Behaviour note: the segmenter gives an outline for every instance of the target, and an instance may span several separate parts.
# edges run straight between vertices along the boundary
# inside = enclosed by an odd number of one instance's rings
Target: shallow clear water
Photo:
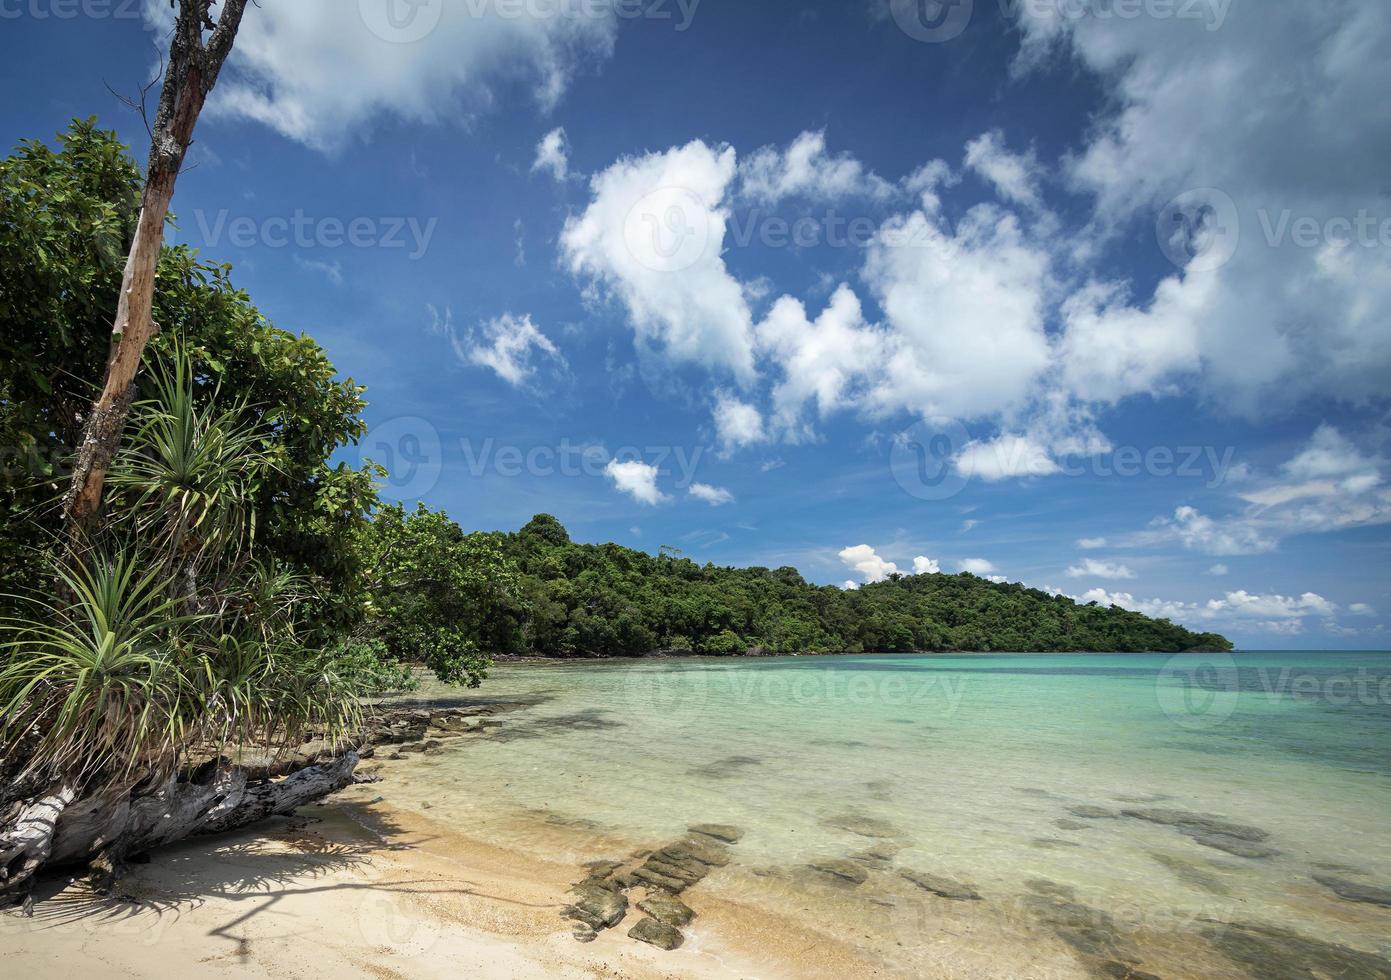
[[[596,827],[613,838],[656,846],[698,821],[736,824],[747,834],[738,847],[738,870],[710,883],[814,919],[828,911],[879,920],[863,941],[909,973],[916,939],[967,904],[1004,936],[1015,922],[1028,938],[1031,899],[1041,878],[1073,889],[1077,900],[1160,944],[1214,921],[1266,923],[1391,957],[1391,911],[1336,898],[1310,876],[1322,872],[1391,888],[1391,654],[1300,652],[1178,657],[1117,655],[870,656],[503,666],[479,692],[488,699],[532,701],[488,738],[414,764],[409,785],[393,789],[393,801],[429,803],[431,815],[481,837],[539,847],[533,826],[576,827],[567,859],[589,860],[605,854],[583,853],[584,827]],[[1267,831],[1273,857],[1246,859],[1204,846],[1176,829],[1130,817],[1078,821],[1066,808],[1084,804],[1109,808],[1162,807],[1210,814]],[[805,868],[809,861],[850,856],[878,845],[895,854],[864,886],[851,890]],[[987,901],[938,906],[895,874],[900,868],[927,871],[974,884]]]

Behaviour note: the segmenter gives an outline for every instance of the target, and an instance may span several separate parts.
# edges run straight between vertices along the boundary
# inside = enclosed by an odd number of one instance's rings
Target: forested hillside
[[[492,587],[471,586],[473,640],[483,651],[588,657],[686,651],[708,655],[933,651],[1177,651],[1232,648],[1223,636],[1197,632],[1120,608],[1086,604],[1015,584],[996,584],[968,574],[903,576],[851,591],[809,584],[795,568],[729,568],[699,564],[666,552],[656,556],[614,544],[575,544],[555,517],[540,514],[517,533],[463,535],[450,547],[436,539],[444,532],[438,516],[422,510],[416,514],[378,515],[373,534],[388,531],[404,540],[384,552],[447,563],[452,550],[461,560],[481,556],[498,577]],[[410,603],[408,589],[395,600]],[[422,613],[420,620],[436,619],[438,614]]]

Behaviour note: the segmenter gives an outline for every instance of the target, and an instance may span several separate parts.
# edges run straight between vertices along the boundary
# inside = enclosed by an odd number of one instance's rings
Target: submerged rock
[[[1387,907],[1391,907],[1391,890],[1353,881],[1332,875],[1322,874],[1314,874],[1313,879],[1344,900]]]
[[[868,874],[863,867],[852,861],[840,859],[826,859],[812,862],[808,866],[814,870],[858,886],[868,880]]]
[[[1152,858],[1171,872],[1181,881],[1216,895],[1227,895],[1228,890],[1219,877],[1183,859],[1160,852],[1149,852]]]
[[[1079,848],[1083,846],[1081,843],[1069,840],[1054,838],[1033,838],[1030,845],[1043,849],[1056,849]]]
[[[1216,834],[1252,842],[1262,842],[1269,838],[1269,833],[1261,828],[1232,822],[1216,816],[1173,809],[1151,808],[1121,810],[1123,816],[1174,827],[1189,832]]]
[[[617,925],[625,917],[628,907],[628,899],[622,892],[593,878],[572,887],[570,891],[577,896],[577,901],[565,911],[567,915],[597,930]]]
[[[1249,859],[1263,859],[1275,856],[1279,853],[1276,849],[1244,839],[1224,834],[1189,831],[1188,836],[1197,843],[1236,856]]]
[[[1080,821],[1063,818],[1054,821],[1054,825],[1060,829],[1068,831],[1077,831],[1090,829],[1092,825]]]
[[[663,889],[674,894],[678,894],[686,889],[688,882],[667,876],[643,866],[629,873],[626,877],[629,887],[640,884]]]
[[[898,828],[887,821],[874,817],[856,813],[843,813],[826,818],[821,822],[826,826],[847,831],[856,835],[874,839],[891,838],[899,836]]]
[[[911,870],[901,870],[899,873],[901,877],[922,889],[947,899],[959,901],[976,901],[982,898],[973,886],[948,878],[930,873]]]
[[[1118,818],[1120,814],[1115,810],[1093,805],[1078,805],[1067,807],[1067,811],[1074,816],[1089,820]]]
[[[722,867],[727,865],[730,859],[727,847],[708,837],[692,836],[665,847],[657,854],[662,858],[680,863],[696,861],[710,867]]]
[[[628,933],[629,937],[654,946],[666,951],[674,950],[682,945],[684,938],[679,930],[654,918],[646,917],[639,920]]]
[[[638,908],[649,916],[669,926],[678,928],[686,925],[695,918],[695,913],[684,903],[674,896],[656,893],[638,903]]]
[[[707,823],[690,826],[688,830],[693,833],[707,836],[726,843],[736,843],[742,838],[743,833],[739,828],[729,825]]]
[[[1391,980],[1391,962],[1373,954],[1314,939],[1277,927],[1248,924],[1219,923],[1203,930],[1202,936],[1224,956],[1252,972],[1252,976],[1278,978],[1335,978],[1342,980]]]

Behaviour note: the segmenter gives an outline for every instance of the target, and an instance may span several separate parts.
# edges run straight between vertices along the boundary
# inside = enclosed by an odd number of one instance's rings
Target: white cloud
[[[1107,547],[1108,539],[1104,537],[1095,537],[1093,538],[1081,538],[1076,542],[1078,547],[1084,550],[1095,550]]]
[[[559,244],[571,272],[612,293],[625,307],[640,344],[653,345],[671,361],[693,363],[728,373],[744,384],[754,379],[752,319],[742,287],[726,268],[722,253],[728,218],[724,199],[737,170],[733,148],[712,148],[699,140],[664,152],[622,159],[591,179],[592,200],[582,215],[567,220]]]
[[[1190,506],[1182,506],[1176,509],[1173,518],[1161,518],[1153,522],[1151,531],[1139,536],[1140,542],[1177,540],[1186,548],[1217,556],[1231,556],[1261,554],[1275,550],[1279,542],[1258,527],[1238,518],[1222,521],[1207,516]]]
[[[1006,148],[1003,131],[991,130],[966,145],[965,164],[992,184],[1002,198],[1035,210],[1043,206],[1037,186],[1042,170],[1032,153],[1025,155],[1014,154]]]
[[[1093,196],[1096,210],[1081,253],[1090,254],[1135,232],[1149,238],[1167,203],[1184,191],[1218,188],[1232,203],[1218,224],[1206,228],[1235,253],[1224,266],[1200,273],[1192,262],[1133,305],[1112,286],[1087,286],[1066,317],[1064,355],[1069,380],[1082,396],[1112,400],[1134,392],[1165,390],[1181,380],[1196,381],[1209,399],[1249,415],[1332,392],[1351,403],[1379,397],[1391,366],[1391,274],[1382,249],[1340,244],[1301,248],[1288,232],[1293,221],[1306,217],[1319,225],[1368,213],[1385,216],[1385,161],[1391,149],[1391,118],[1381,111],[1381,94],[1391,88],[1391,62],[1379,54],[1391,45],[1391,5],[1353,0],[1331,0],[1315,5],[1296,2],[1198,4],[1194,10],[1207,16],[1138,21],[1112,17],[1067,17],[1057,4],[1013,4],[1024,33],[1020,67],[1038,64],[1051,54],[1074,59],[1091,72],[1106,92],[1108,108],[1096,121],[1086,144],[1063,163],[1073,190]],[[1270,85],[1270,65],[1280,65],[1289,84]]]
[[[605,467],[605,473],[619,491],[630,495],[639,503],[652,507],[670,499],[657,488],[658,469],[654,466],[636,460],[623,462],[612,460]]]
[[[1311,591],[1295,598],[1276,594],[1265,595],[1249,593],[1243,590],[1227,593],[1224,598],[1211,600],[1206,604],[1206,611],[1215,617],[1230,616],[1268,620],[1291,619],[1312,615],[1333,615],[1338,607],[1321,596]]]
[[[1376,616],[1377,612],[1374,607],[1366,603],[1352,603],[1347,608],[1348,614],[1356,616]]]
[[[733,494],[726,489],[702,483],[693,483],[688,490],[691,495],[713,506],[721,506],[733,502],[734,498]]]
[[[1247,505],[1241,512],[1219,519],[1204,515],[1191,506],[1179,507],[1172,518],[1158,518],[1148,531],[1132,536],[1131,544],[1178,541],[1186,547],[1217,556],[1261,554],[1275,550],[1281,540],[1296,535],[1391,523],[1391,492],[1381,476],[1381,459],[1363,454],[1336,429],[1325,425],[1316,430],[1308,444],[1280,468],[1278,478],[1249,477],[1250,487],[1242,489],[1238,498]]]
[[[916,575],[931,574],[937,574],[941,571],[939,562],[924,556],[919,556],[914,558],[913,568]]]
[[[335,261],[331,262],[305,259],[296,254],[294,261],[297,266],[303,269],[323,274],[333,285],[341,286],[345,283],[341,263]]]
[[[469,363],[491,369],[503,380],[514,386],[522,386],[532,378],[536,370],[533,364],[533,350],[563,365],[565,361],[557,347],[535,325],[529,315],[517,317],[507,313],[482,325],[459,350],[461,354]]]
[[[1050,258],[1046,249],[1027,240],[1013,214],[982,204],[970,210],[952,233],[940,219],[921,210],[889,220],[883,227],[866,255],[864,275],[884,311],[891,331],[884,365],[868,395],[868,405],[884,413],[903,411],[920,416],[983,417],[1023,406],[1050,358],[1044,327],[1043,313]]]
[[[1120,579],[1132,579],[1136,577],[1134,572],[1126,565],[1114,562],[1101,561],[1087,558],[1082,560],[1076,565],[1069,567],[1066,573],[1069,577],[1076,578],[1090,577],[1115,580]]]
[[[962,476],[977,477],[989,482],[1013,478],[1049,476],[1060,472],[1060,468],[1047,449],[1027,436],[1004,434],[989,442],[974,441],[963,447],[955,458],[954,466]]]
[[[781,369],[781,378],[772,391],[773,423],[788,441],[803,441],[811,436],[811,426],[803,417],[806,405],[813,402],[822,418],[859,399],[861,386],[883,360],[883,334],[865,324],[859,300],[848,286],[841,284],[818,319],[810,322],[802,302],[785,296],[778,300],[757,331],[759,350],[766,352]]]
[[[545,135],[539,142],[536,149],[536,156],[531,168],[532,173],[543,171],[549,172],[556,181],[564,183],[569,175],[569,145],[564,127],[557,127]]]
[[[892,574],[897,574],[899,570],[896,564],[883,560],[870,545],[860,545],[845,548],[838,554],[843,563],[863,576],[866,583],[875,583],[884,581]]]
[[[994,564],[988,560],[979,558],[962,559],[958,564],[959,570],[981,577],[987,577],[999,571]]]
[[[761,204],[773,205],[785,198],[797,196],[833,201],[856,195],[885,198],[895,193],[893,185],[866,170],[859,161],[848,155],[833,156],[826,154],[825,132],[804,132],[784,150],[765,146],[751,154],[741,166],[741,194]]]
[[[297,0],[262,4],[247,12],[224,76],[213,93],[209,114],[260,121],[290,138],[319,149],[335,151],[365,136],[376,123],[393,118],[412,123],[464,122],[495,107],[503,88],[519,82],[530,86],[535,100],[544,110],[555,106],[576,72],[611,55],[618,21],[609,4],[524,5],[513,13],[485,3],[476,10],[454,3],[420,5],[399,31],[388,20],[389,2],[343,3],[338,0]],[[170,5],[162,0],[145,0],[146,21],[164,32],[171,23]]]
[[[762,415],[756,406],[745,402],[725,390],[716,393],[716,401],[713,413],[717,436],[723,454],[728,455],[738,449],[765,442],[768,438]]]
[[[1219,563],[1211,566],[1208,570],[1207,574],[1218,577],[1223,577],[1229,575],[1229,567],[1225,564]]]

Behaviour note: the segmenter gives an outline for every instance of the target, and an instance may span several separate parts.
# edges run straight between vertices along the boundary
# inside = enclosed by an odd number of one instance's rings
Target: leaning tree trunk
[[[177,0],[178,8],[152,139],[137,229],[124,272],[103,389],[87,415],[63,512],[74,536],[91,522],[100,506],[106,475],[118,447],[134,394],[134,383],[145,347],[158,328],[152,317],[155,282],[165,225],[177,178],[203,106],[233,45],[248,0],[225,0],[220,18],[214,23],[209,12],[215,0]],[[205,45],[203,38],[204,29],[212,31]]]
[[[20,804],[17,816],[0,833],[0,900],[23,901],[38,869],[90,863],[114,878],[126,857],[197,835],[235,830],[271,816],[288,814],[297,808],[336,792],[352,782],[360,755],[351,750],[336,760],[302,769],[280,780],[251,781],[245,768],[211,765],[205,778],[186,781],[170,780],[160,785],[112,794],[108,791],[81,798],[71,787],[58,782],[38,797]]]

